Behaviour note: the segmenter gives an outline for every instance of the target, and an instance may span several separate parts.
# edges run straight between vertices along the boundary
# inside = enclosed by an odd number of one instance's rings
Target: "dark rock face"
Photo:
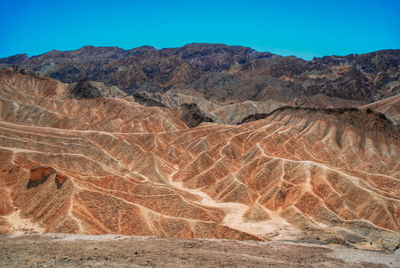
[[[193,103],[189,104],[185,104],[181,105],[181,113],[180,120],[181,120],[187,124],[190,128],[196,127],[197,126],[203,122],[213,122],[213,119],[209,117],[205,114]]]
[[[55,177],[55,182],[58,190],[59,189],[60,189],[68,178],[68,177],[65,176],[65,175],[58,173],[57,173]]]
[[[167,49],[167,55],[172,54],[179,55],[197,69],[207,72],[220,72],[228,70],[234,65],[237,64],[242,65],[259,59],[268,58],[273,58],[277,56],[267,52],[261,53],[249,48],[238,46],[229,46],[221,44],[212,44],[202,43],[196,44],[197,43],[185,45],[184,47],[176,49]]]
[[[171,90],[176,91],[183,91],[200,94],[207,98],[219,101],[272,100],[289,103],[295,100],[302,102],[317,94],[360,102],[365,104],[400,93],[400,50],[385,50],[359,55],[337,56],[328,56],[307,61],[292,56],[284,57],[265,52],[258,52],[250,48],[217,44],[189,44],[179,48],[157,49],[147,46],[126,50],[115,47],[96,47],[88,46],[72,51],[51,51],[42,55],[31,57],[20,55],[0,59],[0,68],[17,65],[41,75],[46,75],[61,81],[71,83],[83,80],[91,80],[117,86],[128,94],[140,91],[155,92]]]
[[[247,123],[252,122],[263,119],[268,117],[271,113],[260,113],[258,114],[253,114],[246,117],[240,122],[239,121],[238,125]]]
[[[19,73],[25,75],[36,76],[35,72],[32,71],[28,69],[24,68],[21,67],[17,65],[17,66],[12,67],[11,70],[16,73]]]
[[[166,105],[152,97],[145,94],[145,92],[135,92],[133,93],[132,94],[132,98],[133,96],[135,102],[139,103],[145,106],[152,107],[167,107]]]
[[[50,176],[51,175],[55,173],[55,171],[53,168],[49,167],[39,167],[31,169],[30,174],[30,178],[26,187],[29,189],[33,187],[36,187],[46,182],[47,180]]]
[[[42,166],[40,167],[36,167],[31,169],[30,172],[30,177],[28,183],[26,187],[29,191],[30,188],[37,187],[43,184],[48,180],[50,176],[54,175],[54,181],[57,187],[59,190],[68,178],[63,174],[57,171],[54,168],[50,167]]]
[[[7,65],[12,64],[12,65],[21,64],[28,60],[29,58],[30,57],[26,54],[18,54],[16,55],[0,59],[0,67],[3,64]]]
[[[349,63],[356,66],[363,71],[367,73],[372,73],[383,72],[389,69],[398,67],[400,63],[400,50],[396,49],[392,49],[388,50],[385,50],[373,52],[366,54],[356,55],[358,54],[352,54],[344,57],[338,56],[327,56],[320,58],[316,58],[312,61],[318,64],[323,64],[331,66]]]
[[[70,93],[75,97],[81,99],[87,99],[101,97],[102,95],[100,91],[95,87],[91,85],[89,81],[80,81],[76,86]]]
[[[69,93],[73,98],[82,99],[89,99],[101,97],[124,97],[125,95],[124,93],[120,91],[117,87],[108,87],[103,84],[103,83],[86,80],[85,80],[78,82],[75,86]]]

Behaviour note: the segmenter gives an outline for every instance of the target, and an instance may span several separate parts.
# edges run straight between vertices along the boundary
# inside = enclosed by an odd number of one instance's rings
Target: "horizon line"
[[[176,49],[191,45],[202,45],[200,44],[209,45],[220,45],[230,47],[237,47],[248,48],[253,50],[259,53],[271,53],[271,54],[283,57],[295,57],[301,59],[305,61],[311,61],[314,59],[326,57],[345,57],[353,55],[363,55],[378,52],[394,50],[400,50],[400,48],[385,48],[377,50],[374,50],[362,53],[353,53],[342,55],[334,54],[319,56],[313,56],[309,59],[294,54],[288,53],[284,53],[288,55],[279,54],[279,52],[267,51],[262,51],[249,46],[237,45],[238,44],[233,45],[224,43],[218,43],[196,42],[191,42],[180,46],[163,47],[159,47],[147,44],[142,45],[130,48],[125,48],[118,46],[113,46],[89,44],[78,47],[80,48],[62,50],[52,49],[40,54],[30,55],[27,53],[19,53],[3,57],[0,57],[0,59],[8,58],[20,55],[25,55],[29,57],[29,58],[38,57],[54,51],[59,52],[70,52],[80,50],[86,47],[101,48],[114,48],[121,49],[125,51],[133,50],[134,49],[144,47],[148,47],[156,49],[158,51],[168,49]]]

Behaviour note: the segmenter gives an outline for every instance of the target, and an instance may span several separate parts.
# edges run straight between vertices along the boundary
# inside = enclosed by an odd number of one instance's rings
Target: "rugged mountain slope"
[[[96,98],[83,100],[70,98],[71,86],[51,79],[24,75],[9,69],[0,72],[0,228],[2,233],[20,232],[27,228],[41,232],[58,232],[95,234],[108,233],[178,237],[205,237],[260,240],[277,239],[316,239],[326,243],[341,243],[393,251],[400,243],[400,133],[386,118],[375,112],[352,109],[308,109],[287,107],[278,109],[264,119],[236,126],[208,123],[191,128],[181,121],[179,108],[144,107],[128,99]]]
[[[70,91],[70,95],[75,98],[82,99],[88,99],[102,97],[120,98],[128,96],[125,93],[120,90],[115,86],[108,87],[103,84],[104,83],[85,80],[83,80],[73,85],[74,88]]]
[[[271,112],[277,108],[286,105],[273,100],[263,101],[255,101],[233,102],[230,103],[216,102],[208,100],[201,96],[197,95],[190,95],[182,93],[173,93],[168,91],[168,92],[162,94],[158,93],[138,92],[133,94],[134,100],[147,106],[174,107],[178,107],[186,105],[196,105],[202,113],[211,118],[213,122],[227,124],[236,124],[249,115],[263,113],[267,113]]]
[[[327,97],[339,98],[364,104],[400,93],[400,50],[379,51],[361,55],[335,56],[316,58],[309,62],[295,57],[282,57],[264,52],[258,52],[250,48],[217,44],[190,44],[179,48],[157,49],[147,46],[128,50],[112,47],[86,47],[73,51],[53,51],[30,58],[23,54],[0,59],[0,68],[14,65],[18,65],[42,75],[47,75],[58,80],[69,83],[85,80],[101,81],[108,85],[115,85],[129,94],[136,91],[148,91],[153,92],[170,90],[174,92],[185,92],[190,95],[197,93],[213,101],[248,100],[259,101],[274,100],[280,102],[307,101],[313,96],[321,94],[326,98],[322,105],[335,106],[342,106],[341,102]]]
[[[386,115],[395,125],[400,126],[400,94],[398,94],[398,95],[380,100],[361,107],[363,109],[368,109],[368,108],[373,110],[378,111]]]

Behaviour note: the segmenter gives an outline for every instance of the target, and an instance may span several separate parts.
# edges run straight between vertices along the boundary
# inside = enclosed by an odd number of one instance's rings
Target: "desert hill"
[[[277,107],[263,112],[265,116],[237,125],[230,125],[199,120],[197,125],[188,125],[200,115],[210,119],[227,117],[223,114],[216,116],[218,109],[231,105],[214,100],[207,107],[206,102],[186,108],[179,106],[167,107],[166,96],[157,97],[162,105],[141,105],[131,96],[110,85],[84,81],[65,83],[8,68],[0,71],[0,233],[16,233],[25,231],[98,234],[152,235],[166,237],[197,238],[223,238],[243,240],[301,239],[369,248],[375,248],[391,252],[400,246],[400,132],[386,116],[370,109],[346,108],[317,108],[293,107],[276,100]],[[185,51],[145,49],[134,51],[102,48],[103,62],[127,61],[156,53],[158,61],[166,55],[179,63]],[[213,74],[232,69],[214,62],[209,66],[193,57],[201,47],[195,46],[192,52],[192,65],[182,61],[179,71],[188,82],[197,73],[190,68]],[[260,54],[238,48],[244,56],[236,60],[244,66],[258,57],[263,61],[283,59],[269,54]],[[52,52],[45,57],[17,58],[25,64],[35,60],[39,65],[60,52]],[[336,66],[335,58],[324,59],[324,64]],[[357,99],[363,101],[377,96],[368,94]],[[86,61],[98,59],[87,52]],[[243,117],[234,119],[231,123],[242,122]],[[382,89],[379,94],[385,95],[387,91]],[[234,115],[238,110],[229,108]],[[134,53],[127,58],[124,53]],[[212,107],[214,102],[222,107]],[[379,53],[372,58],[381,58]],[[393,68],[389,59],[388,68]],[[154,75],[153,82],[160,78]]]

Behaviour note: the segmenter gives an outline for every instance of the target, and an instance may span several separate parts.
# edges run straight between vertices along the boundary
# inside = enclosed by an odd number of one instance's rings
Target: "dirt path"
[[[20,235],[0,236],[0,267],[94,267],[102,266],[111,267],[246,267],[400,267],[400,256],[393,254],[389,255],[377,252],[345,248],[277,241],[269,242],[248,242],[224,240],[207,240],[173,239],[149,237],[133,237],[114,235],[103,235],[99,236],[79,235],[49,234],[45,235]]]

